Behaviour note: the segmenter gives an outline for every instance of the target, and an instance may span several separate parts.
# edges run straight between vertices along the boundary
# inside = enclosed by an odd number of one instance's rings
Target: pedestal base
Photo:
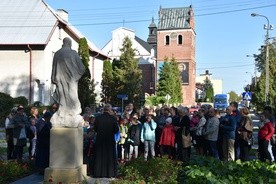
[[[52,128],[50,134],[50,158],[49,167],[45,169],[44,178],[44,183],[46,184],[50,183],[61,184],[75,184],[79,183],[81,184],[83,180],[87,177],[87,166],[83,164],[83,131],[81,127],[76,128]]]
[[[50,168],[50,167],[45,169],[44,178],[44,179],[43,183],[46,184],[60,183],[65,184],[82,184],[84,180],[88,179],[87,178],[87,174],[86,170],[87,170],[86,165],[81,165],[83,166],[73,169],[64,169]]]

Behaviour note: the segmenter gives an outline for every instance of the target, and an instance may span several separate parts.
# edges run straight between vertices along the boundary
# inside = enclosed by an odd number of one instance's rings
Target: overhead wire
[[[70,15],[70,20],[75,20],[76,22],[80,20],[98,20],[109,19],[107,20],[114,19],[118,19],[118,17],[123,20],[119,21],[100,22],[92,23],[75,23],[71,26],[90,26],[103,25],[118,24],[125,23],[123,24],[132,23],[147,22],[151,21],[151,15],[148,19],[124,20],[127,19],[123,17],[122,14],[126,14],[128,19],[133,18],[140,17],[141,12],[143,12],[143,16],[148,15],[146,14],[151,14],[152,10],[132,11],[129,9],[132,7],[123,6],[125,7],[98,8],[86,9],[74,9],[68,11],[71,12],[85,12],[81,14],[74,14],[74,13]],[[256,9],[266,8],[271,7],[275,7],[276,4],[270,4],[258,6],[255,5],[263,4],[264,1],[242,1],[244,2],[238,1],[240,2],[223,3],[215,5],[209,6],[203,6],[193,7],[195,12],[214,11],[217,12],[199,13],[194,15],[195,17],[215,15],[245,11]],[[201,68],[197,68],[197,70],[205,70],[206,68],[211,69],[232,68],[249,66],[250,64],[244,65],[222,66],[207,67]],[[30,25],[26,26],[22,25],[0,25],[0,29],[2,27],[46,27],[48,26]],[[113,10],[128,10],[125,12],[112,12],[101,14],[96,12],[99,11],[107,11],[115,9]],[[90,14],[85,14],[86,11],[96,11],[95,13],[88,12]],[[9,18],[20,19],[25,17],[15,17],[17,16]],[[239,8],[236,7],[241,7],[251,6],[255,7]],[[215,11],[217,10],[221,10],[223,9],[227,9],[222,11]],[[237,9],[231,9],[235,7]],[[209,0],[206,3],[211,1]],[[134,8],[137,9],[137,6]],[[217,0],[212,0],[215,1]],[[0,14],[1,16],[1,11]]]
[[[94,26],[98,25],[119,24],[124,23],[124,24],[140,22],[147,22],[151,21],[152,16],[151,15],[151,11],[149,10],[136,11],[132,11],[128,9],[129,7],[122,7],[120,8],[115,8],[118,9],[127,9],[129,10],[126,12],[120,12],[98,13],[80,14],[74,15],[76,14],[70,14],[70,22],[74,22],[73,26]],[[257,9],[272,7],[276,6],[276,4],[269,4],[265,5],[245,8],[241,8],[228,10],[211,12],[205,13],[196,13],[197,10],[194,10],[195,14],[195,17],[215,15],[222,14],[231,13],[250,10]],[[197,11],[218,10],[224,9],[224,7],[228,6],[227,9],[229,9],[229,6],[234,7],[244,7],[246,2],[248,6],[249,5],[251,1],[248,1],[244,2],[240,2],[238,5],[238,2],[225,4],[216,5],[219,7],[215,8],[214,6],[205,8]],[[25,18],[27,18],[22,15],[20,16],[14,16],[8,17],[9,22],[10,21],[14,20],[15,24],[17,23],[15,22]],[[113,21],[99,22],[99,20],[103,20],[105,19],[109,19],[107,20],[115,19],[117,19],[115,20],[122,19],[119,21]],[[76,23],[79,21],[96,21],[98,22],[90,23]],[[96,8],[94,9],[89,9],[69,10],[72,11],[77,11],[75,12],[86,10],[86,11],[91,10],[96,10]],[[137,17],[140,18],[142,13],[143,17],[147,16],[148,14],[149,19],[137,19]],[[108,10],[111,8],[100,8],[97,10]],[[251,3],[253,5],[260,4],[264,4],[259,2],[255,3]],[[5,25],[1,25],[0,27],[5,27]],[[0,15],[5,12],[1,11]],[[13,26],[16,27],[18,27],[18,25],[16,25]],[[29,25],[28,25],[27,27],[33,27]],[[44,27],[48,27],[46,24]],[[11,26],[6,26],[9,27],[14,27],[9,25]],[[131,18],[133,19],[135,20],[131,20]],[[24,25],[21,26],[24,27]],[[128,15],[126,16],[123,15]],[[1,20],[1,15],[0,18]]]

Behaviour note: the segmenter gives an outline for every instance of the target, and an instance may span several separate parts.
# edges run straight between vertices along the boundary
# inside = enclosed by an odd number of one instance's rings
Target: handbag
[[[25,138],[26,139],[27,138],[26,133],[25,127],[21,128],[20,132],[19,139],[24,139]]]
[[[13,141],[15,146],[26,146],[27,142],[26,131],[24,126],[22,129],[21,127],[20,133],[18,138],[14,138]]]
[[[26,137],[31,140],[32,139],[36,136],[35,135],[30,127],[26,127],[25,132],[26,130]]]
[[[182,135],[182,144],[183,148],[187,148],[192,146],[192,139],[190,134],[189,132],[186,136],[185,133],[186,128],[184,127],[183,126]]]
[[[271,145],[276,145],[276,134],[273,134],[273,135],[270,140]]]
[[[26,146],[27,144],[27,139],[25,138],[20,138],[22,139],[17,138],[13,138],[13,142],[15,146]]]

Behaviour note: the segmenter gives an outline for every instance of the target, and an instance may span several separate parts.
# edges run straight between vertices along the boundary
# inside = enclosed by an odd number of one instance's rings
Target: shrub
[[[29,164],[27,163],[19,163],[15,161],[0,161],[0,183],[9,183],[13,181],[18,178],[21,178],[25,176],[31,172],[31,168]]]
[[[3,93],[0,92],[0,126],[2,127],[4,125],[4,121],[7,115],[10,111],[13,106],[13,100],[12,102],[13,98],[10,95]]]
[[[14,98],[12,98],[9,94],[1,93],[0,91],[0,127],[3,127],[5,119],[10,112],[10,111],[13,107],[18,105],[22,105],[26,107],[27,107],[28,103],[28,100],[23,96],[18,97]]]
[[[191,160],[189,164],[183,168],[180,174],[180,183],[184,183],[195,184],[199,183],[204,184],[210,183],[214,184],[235,183],[245,184],[250,183],[254,184],[265,183],[276,183],[276,165],[272,165],[268,163],[264,163],[257,160],[242,162],[240,160],[231,162],[222,162],[218,160],[211,158],[202,157],[198,157]]]
[[[28,104],[28,99],[27,98],[23,96],[18,96],[20,97],[13,98],[13,104],[16,105],[23,105],[25,108]]]
[[[126,183],[130,184],[131,183],[137,183],[141,184],[146,183],[165,183],[172,184],[177,183],[178,172],[180,168],[180,162],[177,162],[167,158],[160,158],[150,159],[149,161],[145,162],[143,158],[139,157],[138,159],[135,159],[120,168],[121,176],[118,180],[114,181],[113,183],[121,184]]]

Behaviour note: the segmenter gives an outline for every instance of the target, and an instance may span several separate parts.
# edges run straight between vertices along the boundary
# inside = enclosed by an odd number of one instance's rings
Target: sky
[[[267,20],[263,16],[252,17],[250,13],[256,13],[267,17],[271,25],[276,25],[276,0],[137,0],[107,0],[101,1],[93,0],[44,0],[48,5],[54,9],[65,9],[69,14],[69,22],[77,28],[85,37],[91,41],[101,49],[105,46],[112,36],[112,31],[120,27],[124,27],[129,28],[135,31],[136,36],[146,41],[149,33],[148,27],[153,17],[157,26],[158,24],[158,12],[160,7],[165,8],[186,7],[192,5],[194,10],[195,18],[196,46],[196,75],[204,74],[205,70],[209,70],[212,79],[219,79],[223,81],[223,94],[234,90],[238,95],[244,91],[243,87],[252,82],[250,78],[255,76],[254,69],[254,58],[246,55],[259,54],[259,48],[264,44],[266,32],[263,25],[267,24]],[[270,37],[276,37],[276,30],[269,30]]]

